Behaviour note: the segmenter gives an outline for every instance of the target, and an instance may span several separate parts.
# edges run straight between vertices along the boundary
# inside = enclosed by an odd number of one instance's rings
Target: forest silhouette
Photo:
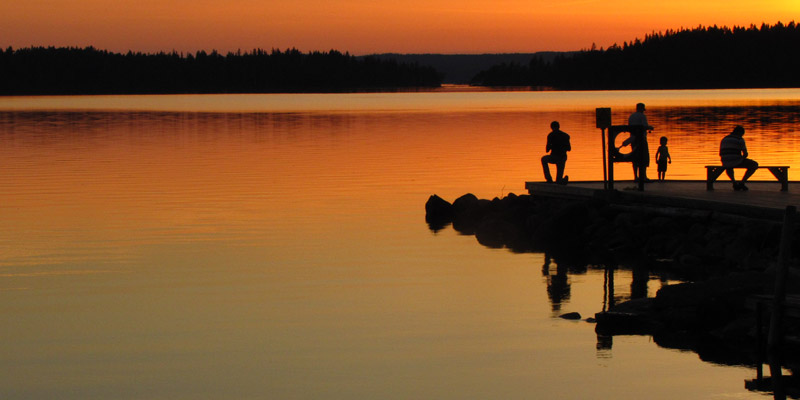
[[[407,87],[438,87],[441,83],[441,76],[434,68],[372,57],[357,57],[337,51],[303,53],[296,49],[266,51],[259,49],[244,53],[240,52],[223,55],[215,51],[183,55],[176,52],[150,54],[129,52],[125,54],[115,53],[90,47],[83,48],[30,47],[32,48],[0,50],[0,95],[86,94],[209,93],[328,92],[367,90],[388,90]]]
[[[527,86],[565,90],[618,89],[654,89],[800,87],[800,25],[793,21],[786,25],[782,24],[727,28],[714,26],[655,33],[621,46],[615,44],[607,49],[596,49],[594,44],[590,50],[556,56],[552,61],[534,56],[529,64],[505,63],[496,65],[477,74],[471,81],[472,85],[491,86]]]
[[[403,88],[440,87],[444,77],[443,70],[452,75],[461,70],[454,63],[477,63],[477,56],[439,55],[432,59],[399,55],[378,55],[359,57],[337,51],[303,53],[296,49],[226,53],[199,51],[195,53],[116,53],[92,48],[36,47],[13,49],[0,50],[0,95],[93,94],[330,92],[398,90]],[[793,21],[786,25],[782,24],[730,28],[713,26],[650,34],[643,39],[598,49],[593,44],[591,49],[574,52],[535,54],[527,64],[514,61],[497,64],[476,74],[469,83],[479,86],[526,86],[548,89],[572,90],[800,87],[800,25]]]

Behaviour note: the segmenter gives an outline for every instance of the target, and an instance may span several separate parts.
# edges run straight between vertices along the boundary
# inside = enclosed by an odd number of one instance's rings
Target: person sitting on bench
[[[745,183],[755,172],[758,168],[758,163],[748,158],[748,152],[743,137],[745,130],[741,125],[737,125],[730,134],[726,136],[721,140],[719,153],[723,167],[731,180],[735,191],[747,191],[748,189]],[[733,168],[747,168],[747,169],[741,181],[737,183],[734,177]]]

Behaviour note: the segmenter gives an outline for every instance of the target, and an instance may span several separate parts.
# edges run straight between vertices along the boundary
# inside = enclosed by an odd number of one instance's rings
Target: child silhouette
[[[656,153],[655,160],[657,165],[658,179],[660,181],[664,181],[667,168],[667,164],[671,164],[671,158],[668,151],[667,142],[668,141],[666,136],[662,136],[660,139],[660,145]]]

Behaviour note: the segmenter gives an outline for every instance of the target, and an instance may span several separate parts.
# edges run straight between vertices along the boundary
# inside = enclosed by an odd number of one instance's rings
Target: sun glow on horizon
[[[419,0],[385,3],[357,0],[340,0],[325,2],[302,0],[290,2],[244,0],[218,1],[207,0],[199,1],[176,0],[171,2],[120,0],[110,5],[102,0],[51,0],[45,5],[40,2],[0,3],[0,47],[57,46],[89,46],[121,52],[131,50],[144,52],[215,50],[223,52],[259,48],[296,48],[306,51],[334,49],[359,54],[391,52],[408,53],[485,53],[581,50],[594,44],[604,47],[641,38],[649,33],[701,26],[742,26],[793,22],[800,13],[800,3],[793,0],[767,0],[756,4],[743,0],[714,0],[699,2],[691,0],[674,0],[637,3],[627,0],[570,0],[561,2],[508,0],[487,3],[483,1]]]

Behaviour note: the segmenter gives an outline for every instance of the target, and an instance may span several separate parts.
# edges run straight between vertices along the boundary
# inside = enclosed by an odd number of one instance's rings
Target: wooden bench
[[[781,184],[781,191],[788,191],[788,172],[789,166],[765,166],[759,165],[758,169],[768,169],[772,174]],[[716,165],[709,165],[704,167],[707,169],[707,190],[714,190],[713,185],[717,178],[724,172],[726,168]],[[734,169],[740,169],[746,167],[734,167]]]

